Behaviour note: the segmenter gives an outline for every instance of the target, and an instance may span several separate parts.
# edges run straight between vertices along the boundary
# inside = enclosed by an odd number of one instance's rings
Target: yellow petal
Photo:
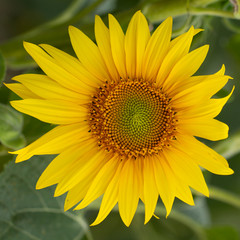
[[[148,80],[148,81],[153,80],[155,81],[157,76],[158,71],[169,48],[171,38],[172,28],[172,19],[173,18],[169,17],[156,29],[151,37],[148,42],[145,52],[143,64],[143,79]]]
[[[177,82],[182,82],[186,79],[193,75],[199,68],[203,62],[206,57],[209,47],[209,45],[205,45],[192,51],[183,57],[176,63],[165,82],[163,83],[163,87],[164,89],[168,89],[168,91],[171,91],[171,88],[175,88],[174,87]]]
[[[172,97],[172,101],[177,111],[178,111],[185,108],[194,106],[194,107],[199,104],[204,104],[205,101],[209,99],[217,92],[228,82],[229,76],[221,76],[214,75],[210,76],[197,76],[192,78],[200,78],[195,81],[199,82],[198,84],[194,85],[189,88],[186,89]]]
[[[86,141],[79,144],[79,143],[69,147],[57,156],[48,166],[42,174],[38,180],[36,187],[36,189],[41,189],[55,184],[60,182],[74,165],[79,159],[81,157],[88,151],[92,150],[95,143],[89,142],[90,141]]]
[[[77,56],[80,61],[89,72],[93,74],[98,78],[104,81],[108,80],[109,79],[109,75],[106,66],[98,48],[83,32],[76,28],[72,26],[69,26],[69,33],[72,45],[75,52]]]
[[[18,83],[14,83],[6,84],[5,83],[3,84],[15,93],[20,97],[24,99],[41,99],[41,97],[39,97],[39,96],[35,94],[23,85]]]
[[[165,80],[171,71],[172,69],[179,60],[188,53],[192,40],[194,33],[194,29],[192,26],[189,31],[187,33],[183,34],[181,38],[170,48],[162,63],[157,75],[156,80],[157,87],[158,86],[162,86],[162,85],[165,81]]]
[[[187,184],[185,184],[182,180],[178,178],[169,165],[168,162],[164,156],[160,161],[164,172],[165,172],[167,179],[168,186],[171,187],[168,189],[171,189],[171,193],[175,198],[175,196],[186,203],[190,205],[194,205],[192,194]],[[167,212],[167,217],[168,215],[171,212]]]
[[[87,119],[87,110],[81,106],[77,105],[77,104],[61,100],[52,100],[32,99],[24,99],[26,100],[12,101],[11,100],[11,105],[16,109],[21,112],[27,114],[36,118],[42,121],[55,124],[68,124],[77,123]]]
[[[70,209],[79,202],[83,199],[87,192],[93,179],[89,177],[90,178],[87,178],[82,181],[74,187],[68,191],[64,204],[64,211],[66,211]]]
[[[175,175],[175,180],[174,178],[176,188],[175,189],[176,197],[180,199],[182,201],[188,204],[189,205],[193,206],[195,205],[194,202],[192,194],[190,189],[188,185],[189,184],[186,184],[180,179],[176,176]]]
[[[104,164],[108,161],[109,157],[103,150],[97,148],[95,149],[91,149],[93,150],[87,152],[77,161],[75,166],[69,171],[68,172],[62,180],[57,186],[54,196],[59,196],[63,194],[75,186],[84,179],[88,177],[91,174],[97,174]]]
[[[129,78],[134,79],[136,75],[136,38],[138,15],[139,12],[136,12],[131,19],[126,32],[125,41],[126,62],[126,66],[127,72]]]
[[[154,213],[156,206],[158,198],[158,189],[157,189],[155,177],[153,173],[154,173],[155,166],[153,165],[153,161],[157,160],[153,158],[147,158],[145,159],[144,160],[143,174],[144,180],[144,194],[145,214],[145,224],[150,220]],[[157,173],[160,174],[162,173]]]
[[[24,74],[13,77],[15,78],[12,79],[15,80],[23,84],[27,89],[31,89],[31,90],[37,97],[35,98],[40,98],[52,100],[56,99],[74,102],[79,103],[77,104],[83,103],[83,104],[88,102],[91,100],[90,96],[83,95],[76,92],[63,87],[55,81],[52,80],[52,79],[45,75],[37,74]]]
[[[74,91],[77,91],[81,93],[89,94],[89,90],[88,89],[84,89],[82,84],[80,80],[75,77],[59,65],[58,62],[49,55],[42,49],[38,46],[30,43],[24,42],[24,46],[26,50],[32,57],[43,71],[51,78],[56,81],[64,87],[68,88]]]
[[[213,118],[217,116],[221,111],[223,107],[231,96],[234,90],[234,86],[230,94],[227,96],[223,98],[217,99],[210,99],[207,101],[205,101],[201,104],[203,105],[195,105],[195,107],[193,108],[188,108],[182,111],[179,111],[177,114],[177,118],[181,121],[180,119],[193,119],[205,117],[206,118]]]
[[[140,198],[144,203],[144,179],[143,174],[144,162],[142,158],[139,158],[135,160],[136,162],[136,163],[138,170],[138,174],[139,190],[139,194]]]
[[[131,79],[135,79],[136,77],[140,79],[142,76],[142,65],[145,49],[150,36],[150,34],[147,21],[143,14],[139,11],[134,14],[134,15],[131,20],[127,29],[125,40],[126,62],[126,66],[128,75]]]
[[[217,73],[209,75],[195,76],[190,77],[184,80],[184,85],[183,82],[176,81],[174,86],[168,94],[169,94],[169,97],[175,97],[175,99],[178,94],[182,95],[185,90],[190,89],[190,88],[195,86],[205,81],[211,81],[211,79],[215,78],[216,80],[216,76],[224,76],[224,68],[225,70],[224,64],[222,67]]]
[[[146,47],[148,42],[150,38],[150,33],[148,23],[144,15],[140,12],[138,14],[138,19],[136,37],[136,77],[139,79],[143,78],[142,77],[142,72],[144,57]]]
[[[167,149],[164,153],[165,156],[168,162],[168,163],[176,176],[181,179],[184,183],[190,186],[201,193],[206,196],[209,196],[209,192],[205,181],[201,171],[200,169],[194,161],[186,154],[173,147],[172,148],[174,149]]]
[[[184,39],[185,37],[188,33],[188,32],[193,30],[193,36],[194,36],[200,32],[205,31],[202,29],[194,29],[194,27],[192,26],[189,31],[180,35],[172,40],[170,44],[170,49],[174,47],[177,43],[178,45],[178,42],[182,41],[183,37]],[[192,38],[190,42],[186,42],[184,45],[185,54],[187,54],[189,50],[191,44]]]
[[[96,219],[91,225],[92,226],[96,225],[103,221],[105,219],[112,209],[116,204],[118,200],[119,186],[120,176],[123,165],[124,164],[123,161],[119,163],[117,171],[116,171],[114,176],[108,186],[105,192],[102,200],[100,209],[98,215]]]
[[[169,178],[169,171],[164,162],[164,157],[162,154],[161,156],[157,156],[156,159],[153,159],[152,164],[153,164],[155,179],[158,191],[164,205],[165,205],[167,213],[167,215],[169,215],[171,211],[174,199],[174,191],[172,183],[171,185],[171,181]]]
[[[85,196],[95,176],[93,173],[86,178],[84,179],[71,189],[69,191],[67,194],[64,205],[64,211],[66,211],[73,207],[75,205],[82,200]]]
[[[12,154],[18,154],[17,159],[16,157],[16,162],[20,162],[26,160],[30,158],[34,155],[53,154],[57,154],[62,152],[62,151],[70,146],[90,138],[89,132],[89,126],[84,122],[80,123],[63,126],[58,126],[51,130],[47,133],[26,147],[16,151]]]
[[[115,174],[116,171],[118,166],[119,161],[118,161],[117,157],[114,157],[108,161],[102,168],[96,176],[93,181],[86,195],[83,200],[75,209],[75,210],[84,208],[85,207],[104,193],[110,182]]]
[[[126,68],[126,64],[125,45],[125,37],[121,27],[115,18],[110,14],[108,15],[109,19],[109,29],[111,46],[113,59],[115,63],[117,69],[119,73],[121,78],[126,79],[128,78]]]
[[[96,15],[95,20],[95,33],[96,41],[98,45],[98,47],[103,58],[110,74],[113,80],[119,80],[119,74],[117,70],[113,59],[111,47],[110,38],[110,34],[108,29],[103,22],[100,17]]]
[[[185,132],[195,136],[207,139],[212,141],[216,141],[224,139],[228,137],[228,132],[229,128],[226,124],[214,119],[196,118],[198,119],[192,119],[188,120],[188,119],[181,120],[181,125],[179,128],[183,129]]]
[[[194,161],[202,167],[213,173],[221,175],[226,175],[233,174],[233,170],[229,168],[229,166],[227,160],[222,156],[204,144],[195,139],[194,137],[190,136],[180,136],[182,137],[178,138],[180,144],[179,145],[179,149],[182,149],[182,151],[185,149],[192,149],[186,153],[191,157],[191,159]]]
[[[82,84],[84,88],[85,87],[89,86],[94,87],[98,87],[102,82],[103,81],[99,79],[94,76],[81,64],[79,60],[72,56],[50,45],[46,44],[40,44],[41,47],[47,52],[57,61],[60,66],[73,75],[78,79],[79,79],[80,83],[78,84]],[[91,90],[94,88],[88,88]]]
[[[122,219],[126,226],[129,226],[132,220],[137,208],[139,199],[138,173],[139,169],[137,167],[136,161],[133,159],[128,159],[123,167],[120,178],[119,189],[119,203],[118,201],[119,208],[119,212]]]
[[[222,76],[225,74],[225,66],[224,63],[219,71],[215,73],[215,75]]]

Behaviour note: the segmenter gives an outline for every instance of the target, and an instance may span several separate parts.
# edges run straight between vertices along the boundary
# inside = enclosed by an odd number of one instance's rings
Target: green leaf
[[[208,240],[239,240],[239,235],[237,231],[234,228],[227,226],[219,227],[213,227],[207,230],[207,232]]]
[[[30,161],[17,164],[13,162],[8,163],[3,171],[0,175],[0,239],[11,240],[15,239],[34,240],[73,240],[88,239],[89,230],[82,217],[69,211],[70,212],[63,212],[63,198],[53,198],[53,188],[49,188],[41,190],[35,190],[35,183],[46,166],[50,161],[53,158],[49,156],[33,157]]]
[[[0,87],[3,80],[4,80],[6,69],[5,62],[1,52],[0,53]]]
[[[25,145],[25,141],[24,137],[21,132],[22,130],[23,122],[23,118],[22,114],[16,111],[10,107],[6,105],[0,103],[0,142],[4,145],[10,148],[14,149],[18,149],[24,146]]]

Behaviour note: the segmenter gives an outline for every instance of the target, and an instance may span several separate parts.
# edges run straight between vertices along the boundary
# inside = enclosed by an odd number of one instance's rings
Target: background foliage
[[[239,125],[240,115],[239,105],[240,99],[239,91],[240,39],[240,0],[71,0],[40,0],[1,0],[0,15],[0,159],[0,239],[7,240],[43,240],[65,239],[69,240],[92,239],[115,239],[138,240],[145,239],[180,240],[184,239],[195,240],[240,240],[240,153],[240,129]],[[41,156],[35,157],[28,162],[15,164],[13,158],[7,151],[21,148],[49,130],[52,126],[16,112],[9,105],[9,100],[18,98],[13,93],[9,92],[2,82],[10,82],[12,76],[24,72],[36,72],[40,71],[22,47],[23,40],[35,43],[47,43],[73,54],[66,28],[71,24],[78,27],[93,39],[94,15],[99,14],[107,23],[107,13],[111,12],[115,15],[125,30],[132,14],[140,8],[149,21],[150,28],[154,29],[161,21],[170,15],[174,17],[174,37],[185,31],[192,25],[206,29],[194,39],[193,48],[206,43],[210,43],[210,51],[204,64],[198,74],[210,74],[216,72],[224,62],[228,74],[234,78],[217,96],[225,96],[234,84],[236,89],[231,100],[226,106],[218,118],[230,125],[230,138],[216,143],[206,142],[227,158],[235,173],[231,176],[218,176],[204,172],[207,181],[210,188],[210,200],[195,194],[196,207],[190,207],[176,200],[173,210],[168,219],[164,218],[165,212],[160,202],[157,209],[158,220],[153,218],[147,225],[143,226],[144,218],[144,209],[141,204],[130,228],[126,228],[121,221],[118,212],[113,211],[103,223],[95,227],[89,227],[97,213],[98,201],[94,202],[86,211],[63,211],[63,198],[53,198],[54,187],[38,191],[34,189],[37,180],[43,170],[52,158],[52,156]]]

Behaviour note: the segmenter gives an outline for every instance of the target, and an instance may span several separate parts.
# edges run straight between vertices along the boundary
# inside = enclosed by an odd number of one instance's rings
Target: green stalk
[[[209,186],[210,196],[211,199],[215,199],[223,202],[233,206],[240,209],[240,196],[238,196],[230,192],[219,188],[214,186]]]

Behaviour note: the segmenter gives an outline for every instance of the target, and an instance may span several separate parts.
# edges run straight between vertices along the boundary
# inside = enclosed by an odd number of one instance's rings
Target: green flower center
[[[119,152],[122,155],[128,155],[135,156],[149,154],[158,152],[167,142],[166,140],[173,137],[173,133],[175,128],[175,124],[174,113],[169,104],[170,100],[160,90],[153,86],[139,81],[123,81],[117,84],[107,84],[99,89],[98,93],[94,97],[90,109],[90,124],[92,132],[98,139],[99,145],[106,147],[107,150],[111,150]]]

